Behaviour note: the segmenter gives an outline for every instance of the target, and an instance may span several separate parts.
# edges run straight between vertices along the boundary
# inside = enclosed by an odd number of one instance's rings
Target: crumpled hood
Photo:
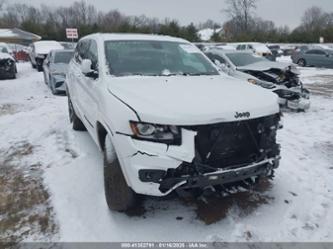
[[[234,117],[238,114],[250,113],[250,119],[274,114],[279,112],[278,100],[276,95],[271,92],[261,88],[238,80],[227,76],[196,76],[190,77],[182,76],[160,77],[112,77],[108,87],[109,92],[115,95],[135,110],[142,121],[146,122],[175,125],[189,125],[210,124],[214,123],[248,119],[247,115],[240,117]]]
[[[237,67],[238,70],[245,71],[249,70],[254,71],[266,71],[272,69],[279,69],[284,71],[285,70],[289,68],[287,67],[291,67],[292,72],[296,74],[297,74],[301,73],[299,71],[294,64],[285,63],[269,61],[260,61],[262,62],[258,62],[244,66]]]

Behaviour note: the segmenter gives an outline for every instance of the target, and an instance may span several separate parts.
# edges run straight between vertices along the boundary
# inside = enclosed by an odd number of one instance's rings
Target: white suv
[[[280,118],[278,101],[276,95],[259,87],[248,84],[220,73],[202,52],[186,40],[166,36],[123,34],[95,34],[82,38],[79,42],[67,76],[67,87],[70,118],[74,130],[87,130],[104,154],[104,171],[106,199],[110,209],[120,211],[128,210],[135,205],[138,194],[157,196],[165,196],[175,190],[180,190],[214,188],[263,176],[270,176],[278,166],[280,149],[275,140]]]

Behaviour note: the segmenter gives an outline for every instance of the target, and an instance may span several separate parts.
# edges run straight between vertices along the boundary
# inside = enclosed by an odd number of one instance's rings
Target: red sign
[[[66,28],[66,35],[67,39],[78,39],[78,30],[75,28]]]

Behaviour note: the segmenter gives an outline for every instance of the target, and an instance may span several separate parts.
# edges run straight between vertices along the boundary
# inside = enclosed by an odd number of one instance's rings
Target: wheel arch
[[[109,132],[108,131],[105,127],[101,122],[97,121],[96,128],[97,135],[99,148],[100,148],[102,152],[103,151],[105,150],[105,142],[106,136],[107,136]]]

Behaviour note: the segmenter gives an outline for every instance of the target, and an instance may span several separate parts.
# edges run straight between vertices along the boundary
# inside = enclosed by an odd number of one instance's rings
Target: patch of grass
[[[41,235],[49,236],[53,234],[57,231],[53,216],[53,212],[49,202],[49,194],[43,185],[41,165],[38,163],[31,165],[22,165],[23,158],[34,152],[34,146],[26,142],[22,142],[10,147],[6,152],[0,151],[0,242],[17,242],[22,241],[25,237],[33,235]]]

